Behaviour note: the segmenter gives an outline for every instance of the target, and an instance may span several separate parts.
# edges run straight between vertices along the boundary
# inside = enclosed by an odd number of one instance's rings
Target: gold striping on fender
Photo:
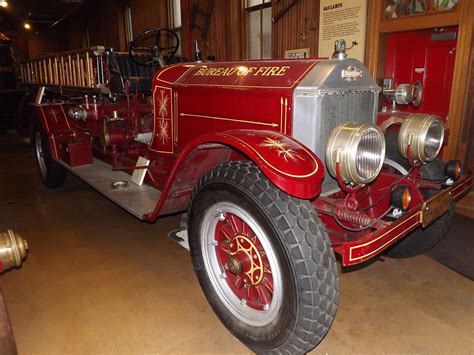
[[[301,148],[310,155],[314,162],[315,166],[314,170],[310,174],[300,175],[290,174],[279,169],[269,162],[254,148],[246,142],[238,138],[224,134],[217,134],[219,135],[228,137],[239,142],[247,147],[253,151],[269,166],[274,170],[286,176],[296,178],[306,178],[312,176],[317,173],[318,169],[319,169],[319,165],[316,159],[311,155],[314,153],[308,151],[305,147],[294,141],[292,142]],[[287,137],[276,132],[275,132],[276,135],[281,135],[283,139]]]

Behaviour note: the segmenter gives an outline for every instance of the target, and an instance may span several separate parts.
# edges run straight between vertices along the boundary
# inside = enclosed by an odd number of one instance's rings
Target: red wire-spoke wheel
[[[271,267],[265,251],[258,237],[245,220],[230,212],[226,212],[220,211],[217,218],[219,219],[216,228],[214,242],[218,260],[222,270],[225,274],[225,279],[232,290],[242,303],[253,309],[261,311],[269,309],[273,295],[273,283]]]
[[[194,189],[189,212],[188,234],[193,265],[201,286],[213,310],[227,328],[245,344],[257,353],[306,353],[315,347],[328,331],[336,311],[338,300],[338,280],[334,254],[323,226],[309,201],[300,200],[287,194],[273,185],[253,163],[248,161],[231,161],[219,165],[201,178]]]
[[[282,296],[282,284],[280,268],[268,237],[254,217],[247,211],[232,202],[218,202],[208,209],[204,215],[201,227],[201,235],[203,239],[203,246],[202,253],[205,264],[210,273],[209,277],[220,299],[236,317],[245,322],[256,326],[268,324],[274,320],[281,306]]]

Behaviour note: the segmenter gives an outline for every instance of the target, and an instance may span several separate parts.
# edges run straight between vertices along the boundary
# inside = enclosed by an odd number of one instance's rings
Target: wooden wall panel
[[[0,32],[11,38],[16,37],[22,37],[25,39],[27,48],[25,55],[29,58],[36,58],[49,53],[53,53],[58,51],[60,47],[59,46],[57,35],[51,35],[50,33],[36,32],[19,31],[8,28],[2,28],[0,23]]]
[[[53,36],[40,32],[36,33],[27,33],[26,38],[28,49],[28,54],[29,58],[36,58],[46,54],[51,53],[57,52],[60,48],[57,36]]]
[[[461,139],[462,131],[464,127],[464,123],[469,118],[465,116],[464,106],[465,94],[468,90],[468,86],[469,70],[469,64],[471,48],[473,39],[474,17],[474,3],[470,1],[464,1],[460,3],[460,16],[458,37],[457,42],[456,55],[453,78],[447,126],[450,130],[450,137],[448,141],[448,145],[445,150],[445,159],[459,159],[464,160],[466,151],[466,142]]]
[[[377,0],[368,0],[367,9],[367,30],[364,63],[373,77],[380,80],[383,76],[383,70],[385,62],[385,45],[384,34],[379,34],[380,20],[384,8],[381,1]]]
[[[460,141],[462,150],[459,155],[461,156],[465,156],[464,169],[470,170],[474,172],[474,41],[471,40],[471,46],[469,54],[469,64],[467,85],[464,103],[464,115],[465,119],[461,131]],[[474,38],[474,26],[471,30],[471,38]]]
[[[240,60],[244,58],[245,50],[244,43],[244,39],[246,35],[246,19],[243,13],[243,6],[236,1],[228,5],[228,12],[229,30],[227,33],[226,43],[229,48],[228,52],[227,59],[236,60]]]
[[[460,156],[465,156],[465,160],[463,166],[464,171],[469,171],[474,172],[474,41],[471,41],[471,47],[468,80],[468,88],[465,97],[465,104],[464,117],[466,117],[461,137],[461,148],[464,144],[466,152],[460,152]],[[456,212],[460,213],[471,218],[474,218],[474,186],[468,195],[458,202],[456,206]],[[470,30],[474,32],[474,27]]]
[[[285,50],[299,48],[310,48],[310,56],[315,58],[318,54],[319,16],[320,0],[300,0],[272,26],[272,56],[275,58],[283,58]],[[281,0],[276,2],[272,2],[272,17],[282,9],[288,6],[294,0]],[[315,22],[318,27],[314,30],[308,30]],[[306,38],[304,39],[301,33],[306,33]]]
[[[116,0],[104,0],[98,1],[90,2],[90,7],[88,11],[88,20],[85,28],[88,32],[89,39],[89,43],[91,46],[98,45],[103,45],[112,47],[118,50],[124,50],[123,46],[124,44],[123,40],[125,36],[123,24],[124,22],[124,6],[122,1]]]
[[[246,58],[246,19],[247,13],[243,11],[241,1],[236,0],[230,1],[216,0],[207,38],[203,39],[200,35],[200,29],[191,29],[191,39],[194,49],[194,40],[198,39],[204,59],[209,55],[215,55],[218,60],[237,60]],[[318,28],[312,30],[308,29],[319,22],[319,0],[301,0],[293,7],[272,26],[272,57],[277,58],[283,57],[285,49],[302,48],[310,48],[311,56],[317,56],[318,44]],[[190,20],[192,5],[197,4],[204,9],[208,0],[183,0],[183,24],[186,28],[183,34],[183,53],[187,56],[192,56],[189,46],[187,28]],[[274,15],[283,8],[289,5],[294,0],[282,0],[272,3],[272,14]],[[303,32],[307,36],[303,39],[301,35]]]
[[[194,41],[197,40],[204,59],[211,55],[215,56],[217,61],[242,59],[242,26],[243,16],[241,2],[236,0],[228,1],[216,0],[214,6],[209,28],[206,38],[201,38],[201,30],[198,28],[190,29],[189,24],[191,20],[191,13],[193,5],[198,5],[203,11],[207,8],[208,0],[182,0],[182,22],[183,26],[182,33],[182,47],[183,55],[191,59],[194,51]],[[196,22],[201,25],[204,19],[201,17],[197,17]]]
[[[89,1],[76,12],[51,29],[45,28],[40,30],[38,35],[32,36],[29,44],[31,57],[46,51],[63,51],[97,45],[102,45],[124,51],[128,49],[125,31],[125,0],[102,0],[100,1]],[[131,8],[134,37],[145,30],[156,27],[168,27],[167,0],[130,0],[129,3]]]
[[[124,22],[124,3],[120,0],[103,0],[101,1],[88,2],[76,12],[52,29],[45,32],[42,34],[57,38],[59,51],[63,51],[87,47],[88,46],[103,45],[107,47],[112,47],[118,50],[126,50]]]
[[[63,22],[54,27],[51,31],[54,33],[61,51],[65,51],[85,47],[87,46],[87,29],[89,20],[88,16],[81,16],[82,14],[87,15],[86,10],[83,10],[78,13],[67,19]]]
[[[200,29],[196,28],[192,30],[192,35],[193,43],[197,38],[204,60],[209,55],[215,56],[217,60],[227,59],[228,42],[226,40],[226,28],[229,24],[225,16],[226,15],[229,1],[215,1],[215,3],[209,28],[206,38],[201,38]],[[206,6],[207,1],[194,1],[202,6]],[[198,17],[197,21],[202,22]]]
[[[130,4],[133,28],[133,36],[135,37],[144,31],[152,28],[163,27],[168,28],[168,13],[167,0],[130,0]]]

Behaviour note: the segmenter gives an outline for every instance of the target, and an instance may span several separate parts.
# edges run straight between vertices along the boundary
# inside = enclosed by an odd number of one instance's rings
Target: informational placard
[[[354,58],[363,62],[365,50],[367,12],[367,0],[320,0],[320,20],[318,57],[330,57],[334,51],[334,44],[336,40],[343,39],[346,41],[347,49],[346,53],[349,58]]]
[[[310,48],[297,48],[299,49],[295,49],[285,50],[285,53],[284,58],[291,59],[300,59],[309,58],[310,56]]]

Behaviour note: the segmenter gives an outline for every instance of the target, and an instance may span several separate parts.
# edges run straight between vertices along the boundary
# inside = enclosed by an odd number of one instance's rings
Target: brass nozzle
[[[21,235],[15,234],[12,230],[8,230],[5,232],[0,232],[0,271],[13,267],[17,267],[21,265],[22,261],[26,256],[28,248],[27,241],[20,236]]]

